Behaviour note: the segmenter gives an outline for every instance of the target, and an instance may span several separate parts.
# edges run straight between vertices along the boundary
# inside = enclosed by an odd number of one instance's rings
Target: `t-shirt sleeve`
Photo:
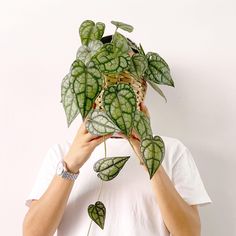
[[[26,206],[30,206],[31,201],[33,200],[37,200],[41,197],[48,187],[56,172],[56,168],[57,164],[62,157],[62,153],[61,153],[59,144],[52,144],[54,145],[50,146],[45,155],[38,173],[32,189],[27,198],[25,204]]]
[[[212,202],[206,190],[193,157],[190,151],[187,147],[184,146],[184,149],[181,155],[178,159],[173,168],[172,172],[173,182],[177,191],[186,202],[190,205],[203,205],[208,204]]]

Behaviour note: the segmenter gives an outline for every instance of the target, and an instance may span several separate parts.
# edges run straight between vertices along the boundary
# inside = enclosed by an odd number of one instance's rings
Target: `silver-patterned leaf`
[[[123,156],[119,157],[115,157],[103,158],[97,161],[94,165],[94,167],[93,167],[95,172],[98,172],[97,176],[101,179],[105,181],[107,181],[111,180],[117,176],[127,161],[130,157],[131,156]]]
[[[88,207],[88,214],[93,221],[102,229],[104,229],[105,220],[106,214],[106,210],[105,205],[100,201],[98,201],[94,204],[90,204]]]
[[[131,132],[132,127],[136,109],[136,96],[134,92],[132,87],[127,84],[121,83],[119,84],[110,86],[105,89],[103,95],[103,105],[105,109],[107,114],[116,125],[125,135],[129,136]]]
[[[85,65],[91,60],[92,56],[96,54],[99,49],[103,46],[103,43],[101,41],[97,40],[92,40],[94,41],[89,42],[88,46],[84,45],[80,46],[76,54],[76,58],[79,59],[85,63]]]
[[[115,21],[111,21],[112,24],[116,26],[116,27],[129,32],[132,32],[134,28],[132,28],[134,27],[130,25],[122,22]]]
[[[161,137],[157,136],[151,137],[153,136],[148,136],[141,141],[141,145],[140,148],[144,162],[148,170],[150,178],[151,179],[161,164],[163,160],[165,153],[165,147],[164,142]]]
[[[128,53],[118,54],[112,43],[105,43],[102,48],[92,57],[91,61],[95,63],[101,72],[107,74],[117,74],[123,71],[128,69],[130,61],[130,57]]]
[[[160,57],[157,53],[152,52],[148,52],[146,56],[146,57],[148,61],[148,67],[146,71],[145,72],[145,76],[144,78],[158,84],[162,84],[174,87],[174,82],[171,77],[170,70],[168,65],[164,60],[164,59]]]
[[[104,78],[102,74],[96,67],[90,66],[86,66],[81,60],[77,59],[73,62],[73,63],[71,67],[71,75],[70,81],[72,88],[73,93],[75,93],[78,106],[83,119],[84,119],[92,108],[95,101],[95,100],[101,91]]]
[[[135,77],[136,78],[139,80],[140,78],[144,73],[147,68],[148,65],[147,60],[145,56],[141,54],[133,54],[133,56],[131,58],[129,70]]]
[[[117,32],[115,32],[115,33],[112,37],[112,43],[114,47],[114,52],[117,56],[120,55],[127,54],[130,48],[128,43],[128,39],[127,41],[126,37],[121,34]]]
[[[79,113],[79,109],[77,103],[76,97],[74,93],[72,91],[70,82],[70,78],[71,76],[69,72],[63,79],[61,85],[61,101],[63,105],[64,110],[66,115],[67,121],[67,126],[69,127],[70,125],[77,116]]]
[[[88,131],[92,134],[97,135],[104,135],[120,131],[107,115],[105,112],[98,109],[94,109],[93,111],[92,109],[88,115],[88,118],[86,123],[86,127]]]
[[[151,137],[153,133],[152,132],[150,121],[150,120],[143,112],[136,110],[134,121],[134,128],[140,137],[142,139],[144,139],[146,136],[151,135]]]
[[[167,103],[167,99],[162,91],[157,84],[149,80],[147,81],[150,85],[158,94],[164,98]]]
[[[88,45],[89,42],[95,40],[100,40],[102,37],[104,33],[105,28],[105,24],[101,22],[97,22],[96,24],[92,21],[90,20],[86,20],[80,25],[79,32],[82,44],[84,45]]]

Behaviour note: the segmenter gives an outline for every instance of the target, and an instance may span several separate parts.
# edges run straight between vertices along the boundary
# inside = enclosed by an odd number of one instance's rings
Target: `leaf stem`
[[[104,139],[103,137],[104,141],[104,155],[106,159],[107,157],[107,150],[105,137]],[[103,185],[103,182],[105,181],[101,180],[102,182],[99,192],[98,198],[97,200],[98,202],[101,194],[101,193]],[[91,220],[87,234],[87,236],[89,236],[89,233],[91,228],[92,222],[92,218]]]

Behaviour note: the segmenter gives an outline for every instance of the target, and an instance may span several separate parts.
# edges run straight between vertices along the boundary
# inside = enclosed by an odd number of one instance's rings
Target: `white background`
[[[80,23],[86,19],[104,22],[107,26],[105,35],[113,33],[115,28],[110,24],[111,20],[123,21],[134,26],[134,33],[123,33],[136,42],[141,42],[145,51],[156,51],[169,63],[176,87],[161,86],[168,99],[168,104],[150,88],[146,100],[152,119],[152,124],[155,134],[170,136],[180,139],[192,152],[207,190],[214,204],[201,208],[202,235],[209,236],[236,235],[236,225],[235,184],[236,176],[235,172],[236,162],[235,148],[236,132],[235,124],[236,118],[236,80],[235,76],[236,58],[236,2],[232,0],[224,0],[132,1],[125,0],[76,1],[46,0],[36,1],[24,0],[20,1],[8,0],[0,3],[0,65],[1,77],[0,94],[1,116],[0,129],[1,147],[0,151],[1,167],[1,200],[0,213],[1,235],[13,236],[21,235],[23,217],[27,209],[23,204],[32,186],[43,157],[51,144],[63,141],[66,137],[74,135],[80,123],[80,119],[76,119],[68,130],[65,115],[60,100],[60,85],[75,57],[76,50],[80,45],[78,30]]]

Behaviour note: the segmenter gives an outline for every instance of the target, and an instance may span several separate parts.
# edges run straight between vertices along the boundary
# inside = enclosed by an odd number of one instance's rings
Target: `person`
[[[52,145],[47,152],[33,188],[25,204],[30,207],[25,216],[23,224],[23,236],[40,236],[53,235],[56,231],[58,236],[84,236],[88,234],[94,236],[165,236],[169,235],[182,236],[197,236],[201,234],[201,225],[198,207],[210,203],[211,200],[205,188],[190,150],[178,139],[160,135],[165,144],[165,156],[161,165],[152,178],[150,179],[145,165],[141,165],[138,158],[140,141],[137,133],[133,131],[130,140],[134,148],[133,150],[123,134],[99,136],[93,135],[88,132],[85,125],[86,118],[78,130],[73,140],[68,140],[64,143]],[[118,175],[110,181],[102,182],[93,170],[93,166],[96,161],[104,157],[104,145],[99,145],[106,141],[107,157],[130,155],[129,159]],[[87,212],[88,205],[96,203],[99,195],[106,208],[105,226],[103,230],[93,222],[92,224]],[[58,162],[63,159],[69,172],[78,174],[77,180],[68,179],[56,174]],[[149,115],[147,107],[142,103],[142,111]]]

